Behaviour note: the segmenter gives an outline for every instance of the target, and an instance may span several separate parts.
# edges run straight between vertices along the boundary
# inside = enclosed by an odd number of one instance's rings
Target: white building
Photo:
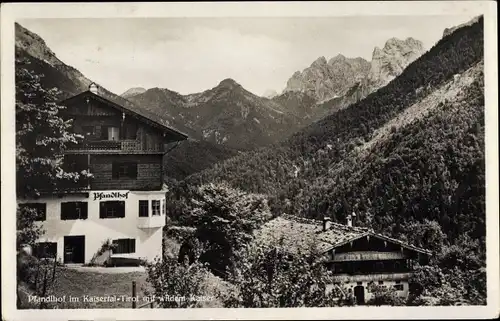
[[[37,199],[29,200],[18,200],[19,205],[37,208],[39,215],[39,223],[45,232],[40,239],[35,253],[40,256],[56,257],[63,263],[89,263],[108,239],[116,245],[110,257],[118,257],[151,260],[162,255],[162,228],[166,222],[166,210],[165,189],[163,189],[163,157],[166,143],[186,139],[187,136],[168,127],[157,121],[157,117],[150,115],[123,99],[102,92],[93,85],[91,89],[61,103],[67,107],[64,117],[73,119],[73,130],[85,136],[84,142],[65,151],[64,163],[68,170],[75,171],[87,170],[94,175],[90,181],[83,181],[68,185],[56,191],[47,192]]]

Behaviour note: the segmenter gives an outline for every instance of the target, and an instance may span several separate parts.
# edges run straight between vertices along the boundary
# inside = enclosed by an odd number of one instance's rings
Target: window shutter
[[[61,203],[61,208],[60,219],[62,220],[66,220],[67,216],[68,207],[67,205],[69,204],[65,203]]]
[[[81,202],[81,215],[82,215],[81,219],[87,219],[88,217],[88,203],[86,202]]]
[[[105,208],[106,210],[104,202],[100,202],[99,216],[100,218],[104,218],[105,216]]]
[[[119,201],[117,205],[118,205],[117,207],[118,211],[118,215],[116,216],[121,217],[125,217],[125,202],[123,201]]]
[[[136,249],[135,251],[135,244],[136,246],[135,241],[137,240],[133,239],[130,239],[130,253],[135,253]]]

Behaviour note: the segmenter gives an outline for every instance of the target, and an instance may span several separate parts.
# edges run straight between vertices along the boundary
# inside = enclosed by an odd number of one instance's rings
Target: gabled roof
[[[330,223],[330,227],[327,231],[323,231],[323,221],[295,217],[295,216],[284,214],[264,224],[259,230],[255,231],[256,243],[268,245],[278,244],[289,249],[293,253],[309,253],[314,248],[321,253],[325,253],[333,249],[358,239],[369,236],[385,240],[399,245],[410,250],[429,255],[432,253],[427,250],[419,248],[396,239],[379,234],[369,229],[360,227],[353,227],[333,222]]]
[[[188,135],[170,127],[167,122],[158,115],[152,112],[138,106],[132,102],[122,97],[116,95],[99,87],[98,87],[96,93],[88,90],[72,97],[66,99],[61,102],[62,103],[79,99],[85,97],[91,97],[99,101],[101,101],[114,108],[129,115],[133,116],[146,123],[159,129],[167,132],[175,136],[181,140],[188,138]]]

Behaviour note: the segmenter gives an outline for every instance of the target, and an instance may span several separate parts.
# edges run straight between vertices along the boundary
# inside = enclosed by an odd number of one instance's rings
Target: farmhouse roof
[[[419,248],[396,239],[377,233],[370,229],[361,227],[353,227],[333,222],[330,223],[330,228],[323,232],[323,222],[319,220],[307,219],[285,214],[284,214],[266,223],[261,229],[257,230],[255,234],[257,242],[261,244],[268,245],[278,244],[288,249],[292,252],[305,254],[309,252],[314,248],[321,253],[324,253],[355,240],[369,235],[393,243],[397,244],[407,249],[429,255],[432,253],[427,250]]]
[[[106,90],[99,86],[90,88],[93,84],[90,85],[88,90],[64,100],[63,102],[74,100],[77,100],[85,96],[93,98],[103,102],[120,111],[138,118],[144,122],[146,122],[153,126],[176,136],[181,139],[186,139],[188,135],[178,130],[171,127],[166,120],[163,119],[157,114],[139,106],[124,98]]]

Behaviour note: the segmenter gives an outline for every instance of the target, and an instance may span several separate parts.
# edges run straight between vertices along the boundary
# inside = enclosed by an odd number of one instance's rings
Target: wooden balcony
[[[408,257],[404,253],[400,252],[385,252],[363,251],[359,251],[355,252],[351,252],[335,254],[331,261],[334,262],[357,261],[371,261],[390,260],[405,259]]]
[[[150,144],[152,145],[143,144],[137,140],[97,140],[95,141],[84,141],[80,144],[69,147],[65,152],[71,154],[161,154],[164,150],[162,144]]]
[[[333,276],[333,282],[337,282],[341,283],[348,282],[360,282],[381,281],[385,281],[383,280],[391,281],[408,280],[411,275],[411,272],[406,272],[402,273],[385,273],[363,274],[357,274],[353,275],[347,274],[338,274]]]

